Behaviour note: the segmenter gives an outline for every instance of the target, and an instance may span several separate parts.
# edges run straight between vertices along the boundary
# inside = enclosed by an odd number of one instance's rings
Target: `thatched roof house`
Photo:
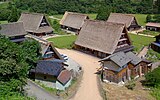
[[[107,21],[108,22],[121,23],[126,25],[126,26],[129,31],[135,30],[140,28],[140,26],[139,26],[137,21],[134,15],[129,14],[115,13],[111,13]]]
[[[82,49],[86,51],[90,51],[97,56],[101,57],[105,57],[116,52],[122,51],[126,52],[132,50],[133,48],[133,46],[131,46],[131,42],[128,35],[127,30],[124,24],[113,23],[109,22],[102,21],[90,20],[86,20],[82,28],[79,33],[79,35],[75,43],[75,48],[80,49]]]
[[[23,22],[24,26],[24,28],[28,33],[33,34],[39,36],[47,35],[48,34],[53,32],[53,30],[48,21],[45,15],[44,14],[34,13],[22,13],[18,21],[21,22]]]
[[[25,31],[23,27],[23,23],[21,22],[13,22],[15,23],[1,24],[0,27],[1,27],[0,34],[4,35],[9,37],[12,42],[21,42],[25,40],[25,37],[24,37],[27,33]]]
[[[60,22],[61,28],[71,30],[69,31],[74,31],[75,32],[79,31],[84,23],[84,19],[85,20],[90,18],[85,14],[83,14],[72,12],[68,12],[66,11],[63,17]]]

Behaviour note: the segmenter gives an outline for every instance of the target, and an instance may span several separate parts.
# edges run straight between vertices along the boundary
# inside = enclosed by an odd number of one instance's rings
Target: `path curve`
[[[99,59],[95,57],[89,55],[75,50],[68,50],[57,49],[59,52],[67,55],[71,58],[73,59],[83,67],[81,68],[85,71],[84,72],[81,83],[80,82],[80,87],[79,87],[77,92],[73,98],[70,100],[102,100],[102,99],[99,92],[97,80],[97,75],[95,74],[100,65],[99,65],[98,61]]]

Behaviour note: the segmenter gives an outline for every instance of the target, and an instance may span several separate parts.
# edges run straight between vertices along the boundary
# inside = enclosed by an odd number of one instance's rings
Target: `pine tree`
[[[19,16],[18,13],[17,8],[13,7],[12,7],[10,15],[8,18],[8,22],[16,22],[17,21]]]

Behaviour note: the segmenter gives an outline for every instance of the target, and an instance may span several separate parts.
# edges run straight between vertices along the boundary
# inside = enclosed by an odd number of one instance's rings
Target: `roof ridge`
[[[21,21],[17,22],[13,22],[9,23],[1,24],[0,25],[10,25],[22,23],[23,25],[23,22]]]
[[[70,12],[66,11],[66,13],[71,14],[80,15],[87,16],[89,15],[81,13],[75,12]]]
[[[110,13],[112,14],[123,15],[135,17],[133,14],[128,14],[124,13],[126,14],[122,13]]]
[[[20,14],[27,14],[36,15],[40,15],[45,16],[45,14],[41,13],[29,12],[23,12]]]

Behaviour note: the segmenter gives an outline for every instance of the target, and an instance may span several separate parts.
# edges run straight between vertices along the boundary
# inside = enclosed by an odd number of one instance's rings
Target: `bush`
[[[157,68],[153,70],[153,71],[146,74],[145,76],[146,80],[145,85],[150,86],[154,86],[152,87],[160,85],[160,67]]]
[[[146,22],[151,22],[152,17],[149,13],[149,15],[147,15],[146,20]]]
[[[131,90],[133,90],[136,85],[134,81],[132,80],[130,81],[124,86]]]

